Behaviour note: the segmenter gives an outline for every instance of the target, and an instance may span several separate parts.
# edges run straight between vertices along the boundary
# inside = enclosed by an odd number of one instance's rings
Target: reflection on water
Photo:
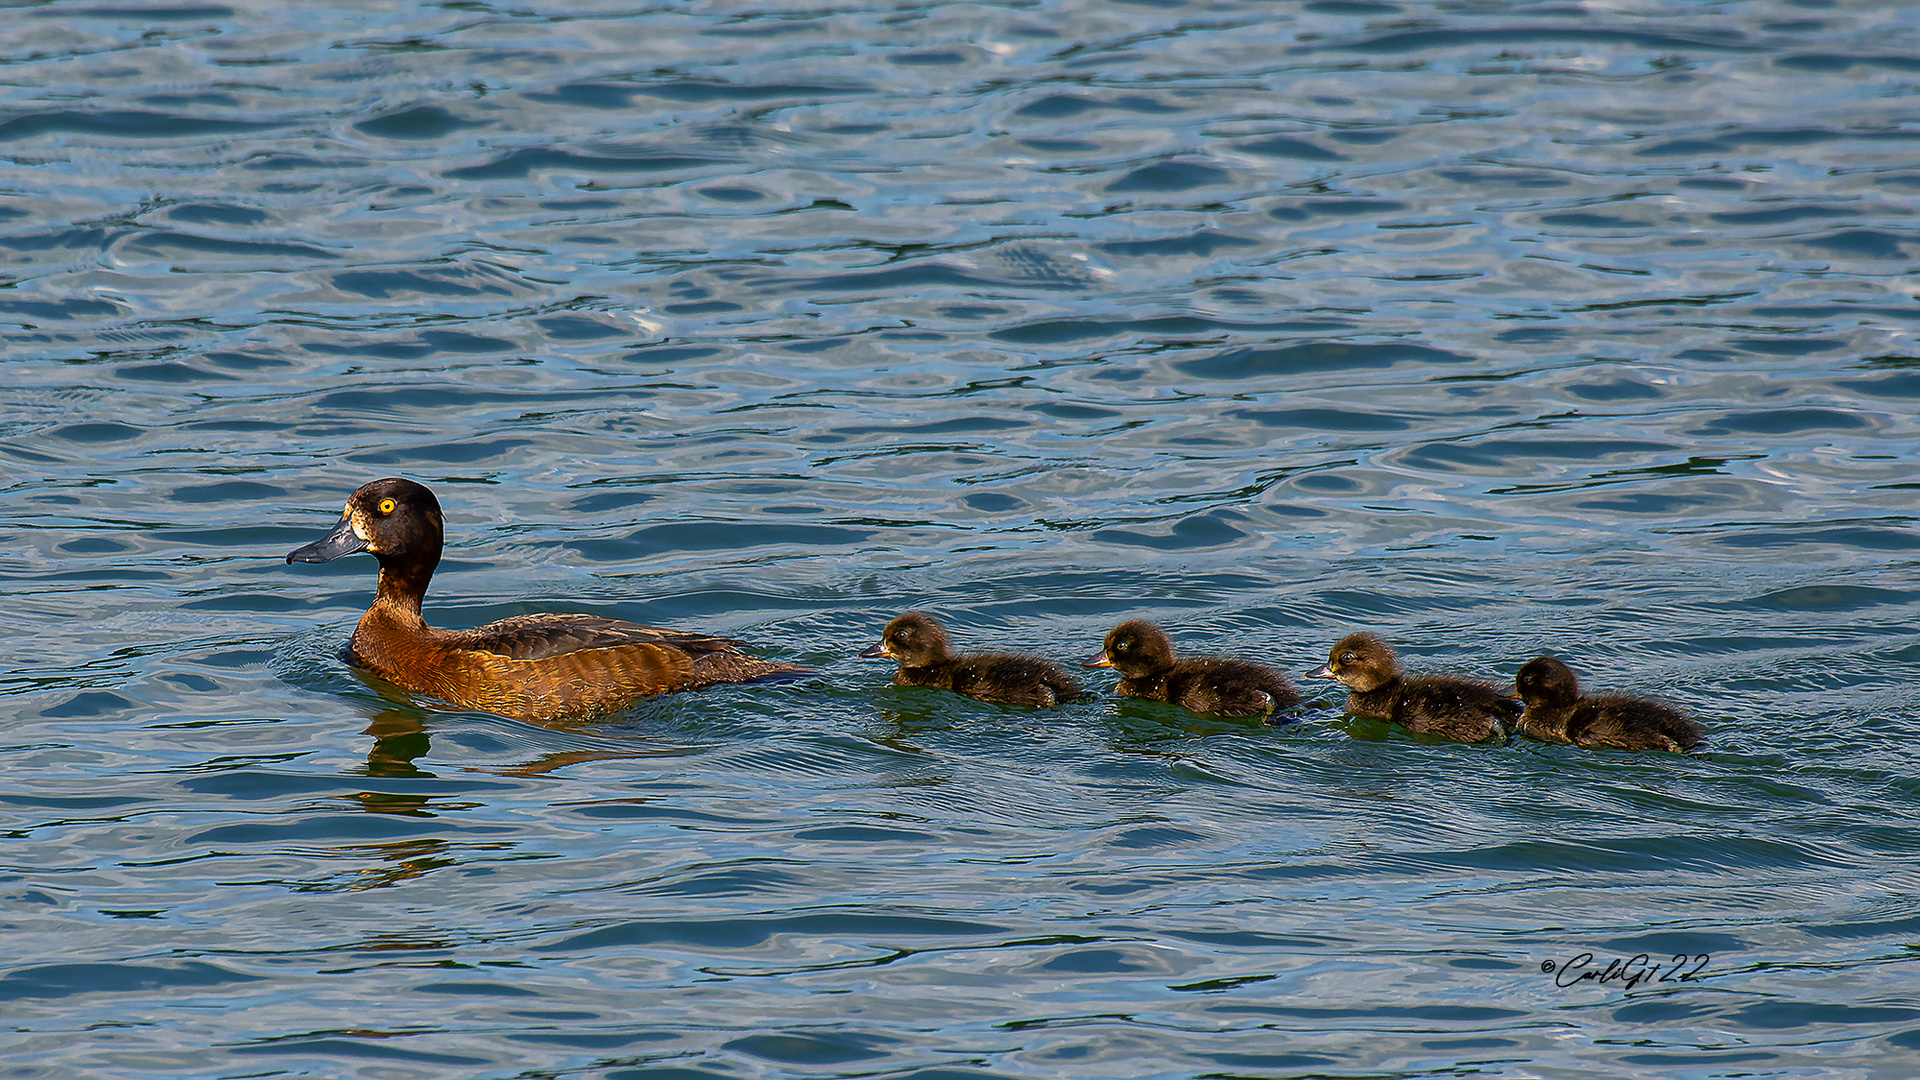
[[[371,736],[374,742],[367,752],[366,775],[384,777],[419,777],[432,775],[414,766],[414,759],[428,752],[431,742],[420,714],[409,710],[389,709],[375,716],[363,734]]]
[[[1920,1006],[1909,988],[1920,799],[1907,752],[1917,703],[1915,479],[1915,26],[1895,8],[1785,0],[1576,7],[1324,2],[1254,6],[1181,4],[688,9],[38,4],[12,11],[0,56],[0,253],[0,584],[9,726],[0,826],[19,839],[0,877],[10,1061],[58,1074],[1032,1076],[1621,1071],[1885,1074],[1920,1050]],[[1271,729],[1102,696],[1039,713],[897,688],[853,656],[907,608],[935,610],[961,638],[1073,661],[1123,617],[1154,617],[1185,643],[1303,673],[1349,630],[1377,630],[1420,668],[1505,683],[1534,654],[1562,655],[1593,686],[1672,699],[1708,730],[1704,757],[1425,743],[1312,695],[1298,722]],[[395,473],[437,488],[450,544],[427,605],[437,626],[563,609],[733,635],[818,677],[656,699],[604,724],[544,727],[404,702],[353,676],[337,652],[371,593],[364,566],[282,567],[359,482]],[[1707,955],[1698,980],[1557,985],[1543,964]]]

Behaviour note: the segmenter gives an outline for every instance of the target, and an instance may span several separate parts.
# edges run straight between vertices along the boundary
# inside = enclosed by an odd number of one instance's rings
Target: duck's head
[[[944,630],[932,616],[918,612],[908,612],[891,620],[884,629],[880,642],[861,655],[867,658],[892,658],[905,668],[924,667],[947,659],[950,654],[950,645]]]
[[[1112,667],[1127,679],[1141,678],[1174,666],[1174,653],[1170,639],[1158,626],[1146,620],[1137,619],[1124,622],[1113,629],[1105,638],[1103,652],[1083,663],[1084,667]]]
[[[1516,692],[1529,708],[1542,707],[1559,707],[1572,704],[1579,698],[1578,682],[1574,672],[1561,661],[1547,656],[1541,656],[1529,661],[1519,669],[1515,682]]]
[[[287,554],[286,562],[324,563],[348,554],[365,551],[380,559],[384,579],[386,571],[404,572],[408,578],[417,575],[430,576],[439,559],[443,542],[443,518],[437,499],[428,488],[406,479],[386,478],[363,485],[350,496],[335,527],[324,537]]]
[[[1308,673],[1308,677],[1336,679],[1354,692],[1367,693],[1376,690],[1401,677],[1401,668],[1395,651],[1381,639],[1369,633],[1360,632],[1348,635],[1332,646],[1327,663]]]

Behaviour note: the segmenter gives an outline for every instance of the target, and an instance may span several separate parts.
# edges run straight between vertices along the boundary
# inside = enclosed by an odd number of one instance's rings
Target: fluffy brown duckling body
[[[953,654],[947,634],[935,618],[923,612],[909,612],[892,619],[884,629],[880,642],[860,655],[866,658],[891,658],[899,664],[892,680],[896,685],[934,688],[989,702],[1045,708],[1080,697],[1080,683],[1049,661],[1024,654],[1004,653]]]
[[[1431,734],[1462,742],[1506,741],[1511,726],[1521,711],[1519,703],[1486,683],[1450,676],[1406,676],[1393,649],[1377,636],[1357,632],[1341,639],[1330,651],[1328,663],[1308,674],[1338,680],[1350,690],[1345,710],[1352,714],[1388,720],[1416,733]]]
[[[1526,707],[1519,723],[1520,733],[1543,741],[1628,750],[1655,750],[1684,753],[1704,741],[1700,729],[1679,711],[1660,702],[1615,695],[1582,696],[1575,674],[1564,662],[1542,655],[1521,667],[1516,677],[1516,688]]]
[[[1085,662],[1086,667],[1111,667],[1123,676],[1116,690],[1120,695],[1175,704],[1192,712],[1238,718],[1267,716],[1300,703],[1298,693],[1284,676],[1260,664],[1233,659],[1196,657],[1177,660],[1169,636],[1152,622],[1136,619],[1121,623],[1106,636],[1102,653]]]
[[[349,640],[348,657],[352,664],[404,689],[460,706],[536,722],[612,712],[646,696],[803,671],[807,669],[743,655],[734,641],[698,633],[675,631],[583,614],[539,614],[514,617],[469,630],[442,630],[425,623],[421,603],[443,548],[443,518],[437,499],[426,486],[392,477],[363,485],[348,499],[337,526],[323,538],[289,553],[285,561],[319,563],[364,550],[380,563],[376,597]]]

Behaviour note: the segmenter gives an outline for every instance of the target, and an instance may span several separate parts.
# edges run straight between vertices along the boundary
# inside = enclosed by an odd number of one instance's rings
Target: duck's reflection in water
[[[681,756],[699,750],[685,745],[644,741],[643,735],[622,736],[600,724],[530,724],[500,718],[497,723],[512,728],[532,728],[536,732],[551,732],[570,742],[591,742],[597,745],[539,749],[535,755],[523,761],[493,765],[462,765],[463,770],[518,777],[545,775],[573,765],[589,762]],[[431,713],[408,707],[394,707],[374,713],[363,732],[374,740],[368,749],[364,775],[383,778],[429,778],[439,775],[414,764],[431,750]],[[426,797],[366,792],[365,809],[380,812],[404,811],[403,802],[425,803]],[[530,734],[508,738],[513,742],[531,742]]]
[[[395,708],[381,711],[373,716],[363,734],[372,736],[373,742],[367,753],[366,775],[382,777],[422,777],[431,775],[413,764],[414,759],[428,752],[430,741],[421,714],[412,710]]]

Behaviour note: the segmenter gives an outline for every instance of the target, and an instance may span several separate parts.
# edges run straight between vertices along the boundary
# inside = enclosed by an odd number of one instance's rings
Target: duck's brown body
[[[419,615],[376,604],[361,620],[348,646],[354,664],[398,686],[454,704],[522,719],[540,721],[611,712],[648,696],[752,679],[801,669],[742,655],[733,641],[695,633],[678,632],[586,615],[527,615],[460,632],[429,627]]]
[[[1451,676],[1406,677],[1392,648],[1373,634],[1355,633],[1344,638],[1331,649],[1328,663],[1310,673],[1311,677],[1335,678],[1350,690],[1345,710],[1350,714],[1387,720],[1416,733],[1430,734],[1461,742],[1474,743],[1496,740],[1504,743],[1521,708],[1518,702],[1485,683]]]
[[[329,536],[289,554],[287,560],[319,562],[364,549],[382,562],[377,597],[352,634],[347,654],[355,665],[397,686],[460,706],[527,720],[546,721],[611,712],[653,695],[806,670],[743,655],[733,641],[702,634],[672,631],[589,615],[547,614],[521,616],[462,631],[436,629],[425,623],[420,604],[442,549],[442,525],[438,504],[429,490],[406,480],[388,479],[365,485],[349,500],[340,523]]]

